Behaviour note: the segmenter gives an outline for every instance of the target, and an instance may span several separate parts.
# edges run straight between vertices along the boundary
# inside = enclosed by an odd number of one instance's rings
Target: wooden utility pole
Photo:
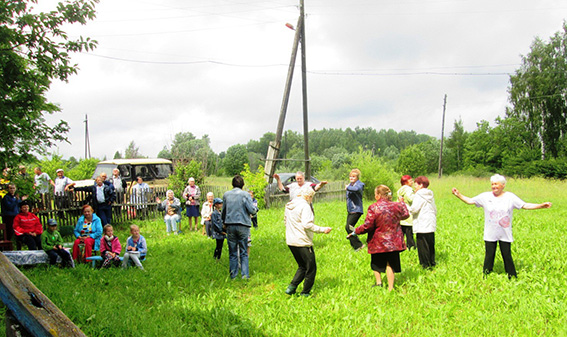
[[[443,148],[444,134],[444,130],[445,116],[447,99],[447,95],[445,94],[444,98],[443,109],[442,121],[441,136],[440,148],[439,159],[438,174],[438,178],[442,178],[442,160]]]
[[[306,177],[311,177],[311,172],[308,143],[308,121],[306,75],[307,75],[306,66],[305,41],[304,1],[300,0],[300,16],[298,20],[292,51],[284,93],[276,133],[276,139],[269,144],[264,170],[264,176],[268,183],[272,182],[276,166],[280,151],[284,125],[294,71],[299,43],[301,40],[302,79],[303,107],[304,144],[305,162],[305,171]],[[289,28],[294,29],[292,25],[286,24]]]
[[[302,24],[300,28],[301,32],[301,50],[302,72],[302,83],[303,105],[303,119],[304,141],[305,170],[306,180],[310,180],[311,174],[311,169],[309,151],[309,144],[308,137],[309,139],[308,118],[307,91],[307,82],[306,59],[306,51],[305,32],[304,9],[304,0],[300,0],[300,15],[302,22]]]

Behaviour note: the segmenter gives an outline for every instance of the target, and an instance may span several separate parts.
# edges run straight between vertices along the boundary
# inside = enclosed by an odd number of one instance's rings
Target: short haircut
[[[353,169],[350,171],[350,175],[354,174],[355,176],[356,174],[357,179],[360,179],[361,171],[358,169]]]
[[[490,179],[491,183],[501,183],[505,185],[506,183],[506,178],[503,176],[499,174],[494,174]]]
[[[375,188],[375,194],[378,195],[379,195],[385,199],[390,200],[392,199],[392,193],[389,187],[385,185],[380,185]]]
[[[210,195],[214,197],[214,193],[212,192],[208,192],[206,196],[208,197]]]
[[[110,229],[114,229],[113,228],[111,224],[106,224],[103,228],[103,232],[107,232],[105,231],[110,228]]]
[[[416,178],[415,181],[416,184],[421,184],[424,188],[428,188],[428,187],[430,183],[427,177],[423,176],[420,176]]]
[[[90,208],[92,212],[94,212],[93,208],[89,204],[85,204],[87,205],[82,206],[81,211],[81,213],[85,213],[83,212],[88,208]]]
[[[133,224],[129,226],[130,230],[134,230],[135,229],[139,230],[139,227],[137,225]]]
[[[301,176],[305,177],[305,173],[301,171],[297,171],[295,175],[297,176]]]
[[[408,181],[412,179],[413,178],[409,175],[404,175],[403,177],[402,175],[400,182],[402,186],[407,184]]]
[[[232,185],[233,187],[237,187],[241,189],[242,189],[245,184],[244,181],[243,177],[239,175],[235,175],[232,180]]]

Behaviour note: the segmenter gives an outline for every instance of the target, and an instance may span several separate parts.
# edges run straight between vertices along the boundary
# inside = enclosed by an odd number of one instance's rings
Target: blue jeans
[[[249,265],[247,249],[248,238],[250,234],[250,227],[237,224],[232,224],[227,226],[227,239],[229,250],[229,256],[230,276],[233,280],[238,275],[239,263],[240,262],[242,278],[249,278]]]

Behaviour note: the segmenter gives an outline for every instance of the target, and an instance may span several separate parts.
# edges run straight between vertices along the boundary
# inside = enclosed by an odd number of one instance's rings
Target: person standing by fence
[[[20,211],[19,204],[22,200],[15,194],[17,189],[15,183],[8,183],[8,192],[4,196],[1,201],[2,220],[6,226],[7,239],[10,241],[14,233],[14,227],[13,229],[14,220]],[[24,195],[23,200],[27,199]]]
[[[134,217],[139,216],[137,217],[144,218],[147,214],[147,206],[148,196],[147,196],[150,192],[150,188],[148,184],[144,182],[141,176],[137,176],[137,184],[132,187],[132,193],[130,197],[130,203],[136,205],[132,209]]]
[[[199,209],[201,192],[199,186],[195,185],[195,180],[192,176],[188,180],[188,185],[183,192],[183,197],[186,201],[186,215],[189,219],[189,226],[191,231],[193,227],[192,223],[194,222],[194,230],[197,231],[198,229],[198,221],[200,214]],[[206,234],[204,226],[203,227],[203,235],[207,235]]]
[[[54,188],[55,204],[57,210],[59,210],[58,214],[61,219],[64,215],[62,209],[69,207],[69,199],[67,193],[75,184],[72,180],[64,176],[64,169],[57,169],[56,172],[57,178],[56,176],[55,182],[51,182]]]
[[[352,248],[357,252],[365,247],[357,236],[348,235],[352,233],[359,219],[363,213],[363,192],[365,184],[359,180],[361,173],[359,169],[352,169],[349,175],[349,179],[350,183],[345,186],[346,192],[346,201],[348,214],[345,228]]]
[[[115,200],[116,197],[114,189],[111,185],[104,184],[104,179],[100,176],[95,179],[94,185],[90,186],[81,187],[75,188],[75,191],[84,191],[90,193],[90,202],[99,218],[100,218],[103,226],[112,222],[112,204]]]
[[[49,193],[49,188],[50,184],[54,184],[52,180],[47,173],[43,172],[39,166],[34,169],[35,176],[34,177],[34,188],[37,194],[39,195],[38,206],[39,209],[46,209],[48,203],[45,195]]]

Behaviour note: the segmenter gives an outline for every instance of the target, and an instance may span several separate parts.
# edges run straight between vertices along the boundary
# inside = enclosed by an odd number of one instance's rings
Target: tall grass
[[[296,265],[285,243],[283,217],[283,209],[270,209],[259,213],[259,230],[252,230],[251,279],[231,281],[228,276],[228,254],[226,242],[220,264],[213,261],[214,242],[194,232],[178,236],[165,236],[165,224],[160,221],[139,223],[142,233],[148,240],[149,256],[145,263],[146,272],[135,269],[96,270],[84,265],[72,270],[43,267],[24,269],[24,273],[89,336],[354,336],[547,335],[567,335],[565,303],[567,293],[565,227],[567,199],[565,182],[538,180],[510,180],[505,190],[514,192],[527,202],[553,201],[552,209],[515,212],[513,227],[516,241],[511,245],[518,272],[518,280],[508,280],[498,253],[493,274],[485,278],[481,274],[484,253],[482,209],[466,205],[450,194],[450,188],[456,186],[468,197],[490,189],[488,179],[458,177],[432,181],[431,188],[435,192],[438,211],[438,229],[436,235],[437,267],[431,271],[421,270],[415,250],[401,253],[402,273],[396,275],[396,286],[393,292],[370,287],[374,281],[370,266],[370,256],[365,252],[354,253],[345,237],[346,206],[339,202],[315,204],[316,224],[335,228],[329,235],[315,235],[315,245],[318,267],[317,279],[310,298],[286,295],[283,291],[295,273]],[[117,231],[123,243],[128,235],[125,226]]]

